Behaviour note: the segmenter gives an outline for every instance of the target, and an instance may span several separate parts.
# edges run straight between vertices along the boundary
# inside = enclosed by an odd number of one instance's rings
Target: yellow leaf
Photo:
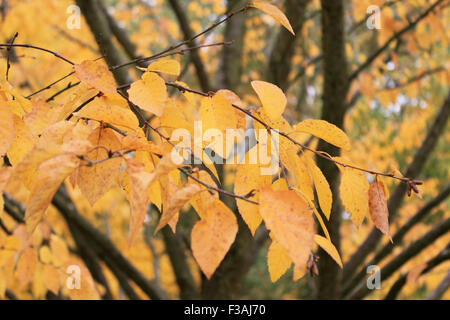
[[[59,273],[58,269],[51,265],[45,265],[43,268],[43,272],[42,277],[43,275],[43,281],[46,288],[48,290],[54,293],[54,294],[58,294],[58,292],[60,288],[60,280]]]
[[[44,215],[54,195],[61,184],[79,164],[79,160],[75,155],[67,154],[63,154],[45,161],[39,167],[35,182],[31,190],[28,202],[26,206],[25,218],[27,227],[27,231],[31,234]]]
[[[163,60],[159,60],[152,63],[147,67],[146,71],[150,71],[164,73],[166,74],[178,76],[180,73],[180,68],[181,70],[180,64],[178,61],[171,59],[161,59]]]
[[[271,184],[271,176],[267,175],[261,175],[261,168],[259,164],[253,164],[249,163],[249,155],[251,150],[246,155],[245,163],[238,164],[236,172],[234,187],[234,193],[240,195],[246,195],[253,190],[254,195],[248,199],[258,202],[259,200],[259,188]],[[239,212],[251,231],[253,236],[262,221],[262,218],[260,214],[258,205],[256,205],[240,199],[236,199],[237,207],[238,205]]]
[[[80,273],[79,275],[75,274],[75,270],[73,274],[73,278],[67,278],[67,283],[71,283],[68,281],[74,281],[70,284],[74,285],[74,289],[68,289],[67,293],[71,300],[99,300],[100,296],[95,286],[95,283],[88,269],[82,264],[78,261],[68,261],[65,266],[65,271],[70,266],[75,266],[79,267]],[[76,287],[77,283],[77,276],[79,276],[79,288]]]
[[[81,191],[92,206],[111,188],[120,169],[122,159],[119,156],[90,166],[82,165],[75,174],[77,183]],[[91,161],[96,161],[108,158],[108,150],[112,152],[118,151],[122,148],[119,140],[112,129],[99,127],[91,133],[88,139],[95,148],[95,149],[85,155],[85,158]]]
[[[206,217],[206,211],[209,206],[217,199],[219,199],[219,196],[217,192],[211,193],[207,191],[206,187],[202,185],[196,181],[189,177],[189,183],[193,183],[197,184],[200,188],[207,192],[201,192],[197,194],[191,199],[190,203],[198,214],[202,219]],[[202,170],[197,173],[192,174],[198,179],[213,187],[218,187],[210,175],[206,171]]]
[[[155,73],[151,72],[145,72],[142,76],[142,80],[139,80],[133,83],[128,91],[130,101],[137,105],[144,110],[154,114],[157,116],[162,116],[165,105],[168,97],[165,83],[163,79]]]
[[[283,12],[277,7],[273,5],[263,1],[259,2],[258,0],[258,2],[254,2],[251,6],[252,6],[260,10],[269,15],[282,25],[290,32],[295,36],[295,34],[289,21]]]
[[[387,202],[387,198],[385,192],[385,187],[383,182],[376,180],[370,184],[368,193],[369,209],[371,219],[375,225],[380,231],[388,236],[392,243],[392,240],[389,229],[389,225],[388,216],[389,216]]]
[[[9,160],[14,165],[18,163],[33,147],[37,141],[39,137],[33,135],[28,128],[18,116],[14,116],[14,120],[15,136],[13,143],[7,153]]]
[[[285,248],[295,265],[300,267],[306,265],[312,248],[314,231],[314,221],[312,215],[312,211],[307,202],[297,195],[295,191],[273,191],[269,185],[261,189],[260,198],[260,213],[267,227],[273,234],[275,239]]]
[[[39,257],[41,262],[45,264],[51,264],[53,259],[52,256],[52,254],[48,246],[42,246],[39,250]]]
[[[252,81],[251,84],[253,88],[257,94],[262,104],[264,110],[270,120],[274,121],[280,117],[284,111],[287,103],[286,97],[282,90],[277,86],[267,82],[261,81]]]
[[[116,85],[113,74],[109,71],[107,67],[104,63],[100,61],[96,61],[86,60],[81,63],[74,66],[75,74],[79,80],[100,91],[106,94],[112,94],[116,93]]]
[[[15,137],[14,120],[14,116],[6,102],[0,98],[0,156],[4,156],[9,149],[11,147]]]
[[[226,129],[236,129],[238,120],[231,104],[223,95],[215,94],[212,98],[208,97],[203,98],[199,112],[199,120],[202,121],[202,126],[203,132],[210,130],[217,130],[217,137],[213,138],[214,141],[210,145],[210,141],[204,141],[204,147],[208,146],[224,159],[227,155],[226,151],[232,151],[230,150],[226,150]]]
[[[12,172],[12,167],[0,167],[0,218],[2,215],[4,203],[4,202],[2,194],[10,179]],[[1,243],[0,245],[1,247]]]
[[[128,108],[124,108],[118,103],[113,103],[117,100],[112,99],[107,96],[102,96],[96,98],[90,103],[83,107],[80,111],[73,113],[75,116],[85,118],[101,121],[114,125],[119,126],[135,129],[139,127],[139,122],[134,113]]]
[[[49,125],[52,118],[52,115],[54,111],[49,104],[44,101],[46,100],[38,99],[32,99],[32,111],[24,115],[23,120],[25,124],[30,130],[33,135],[40,135],[45,127]]]
[[[338,165],[341,172],[341,180],[339,190],[342,201],[347,212],[351,213],[351,218],[354,224],[358,227],[360,226],[364,218],[369,214],[368,197],[369,184],[365,176],[362,172],[351,168]],[[348,160],[336,156],[334,159],[348,165]]]
[[[27,284],[33,279],[34,274],[38,261],[38,256],[36,251],[34,248],[28,247],[22,253],[17,264],[16,272],[17,276],[23,286]]]
[[[201,269],[209,280],[225,256],[235,239],[238,230],[238,226],[236,218],[234,214],[224,203],[219,200],[215,200],[208,208],[206,213],[206,217],[195,224],[192,230],[191,237],[191,246],[194,257]]]
[[[0,299],[4,299],[5,297],[6,285],[7,287],[6,280],[6,276],[4,271],[3,268],[0,267]]]
[[[323,237],[319,235],[315,235],[314,237],[314,241],[325,251],[332,257],[341,268],[343,268],[342,260],[341,259],[339,253],[336,248],[331,241],[327,238]]]
[[[317,193],[319,203],[322,211],[328,220],[330,217],[332,205],[332,193],[328,182],[322,172],[318,167],[313,159],[308,155],[306,155],[305,159],[310,172],[313,179],[314,183]]]
[[[156,233],[171,221],[171,220],[187,202],[191,200],[197,193],[201,191],[200,185],[192,184],[187,185],[187,186],[176,191],[169,200],[167,206],[163,208],[162,215],[156,228],[154,233]]]
[[[127,169],[126,169],[130,179],[130,186],[129,195],[131,211],[130,228],[128,243],[132,245],[136,237],[137,233],[140,229],[147,213],[148,195],[147,190],[152,178],[152,174],[146,172],[144,164],[130,159],[127,162]]]
[[[40,164],[45,161],[61,153],[61,146],[50,142],[44,143],[41,140],[46,140],[41,137],[41,139],[32,150],[26,154],[26,156],[15,166],[13,174],[13,179],[16,177],[20,178],[28,189],[31,190],[37,174],[37,170]]]
[[[158,145],[151,141],[148,141],[145,137],[124,136],[121,141],[122,149],[151,152],[152,153],[158,154],[162,154],[162,148]]]
[[[280,243],[275,240],[273,240],[268,250],[267,260],[268,266],[269,271],[272,282],[276,282],[289,268],[291,266],[292,262],[288,254],[284,248]]]
[[[225,89],[221,89],[215,93],[224,96],[231,104],[235,105],[244,109],[244,105],[239,97],[233,91]],[[242,111],[237,109],[233,107],[233,109],[237,119],[237,128],[245,131],[246,127],[246,115]]]
[[[345,132],[336,126],[328,122],[323,120],[308,119],[299,123],[294,127],[296,131],[308,133],[324,140],[329,143],[346,150],[350,150],[350,142]]]
[[[65,241],[60,237],[54,234],[53,233],[50,237],[50,246],[52,254],[53,265],[59,267],[66,263],[68,260],[70,256],[69,255],[69,250]]]
[[[305,265],[301,267],[294,266],[293,279],[294,282],[298,281],[300,279],[305,275],[307,270],[307,266]]]

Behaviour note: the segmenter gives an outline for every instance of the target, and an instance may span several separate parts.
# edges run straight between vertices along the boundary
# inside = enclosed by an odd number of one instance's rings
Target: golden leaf
[[[345,150],[350,150],[350,141],[345,132],[336,126],[324,120],[307,119],[299,123],[294,127],[297,132],[305,132],[320,138],[331,144],[332,144]]]
[[[271,4],[264,1],[258,2],[260,1],[254,3],[250,5],[260,10],[269,15],[282,25],[290,32],[295,36],[295,34],[289,21],[283,12],[277,7]]]
[[[280,243],[275,240],[273,240],[268,250],[267,260],[270,277],[272,282],[276,282],[289,268],[291,266],[292,262],[286,250]]]
[[[336,248],[331,241],[327,238],[323,237],[319,235],[314,235],[314,241],[325,251],[332,257],[341,268],[343,268],[342,260],[341,259],[339,253]]]
[[[181,70],[180,64],[178,61],[171,59],[162,59],[154,62],[149,65],[145,71],[150,71],[164,73],[166,74],[178,76],[180,73],[180,68]],[[142,71],[142,68],[138,68],[141,69]]]
[[[194,257],[201,269],[209,280],[225,256],[235,239],[238,230],[238,226],[236,218],[233,212],[224,204],[220,200],[216,200],[207,208],[206,217],[195,224],[192,230],[191,237],[191,246]]]
[[[44,215],[54,195],[61,184],[79,164],[79,160],[76,156],[69,154],[63,154],[52,158],[43,162],[39,167],[35,182],[31,190],[28,202],[26,206],[25,219],[27,227],[27,231],[31,234]]]
[[[264,110],[270,120],[274,121],[280,117],[284,111],[287,103],[287,100],[285,95],[281,89],[275,85],[267,82],[261,81],[252,81],[251,84],[253,88],[257,94],[262,104]]]
[[[314,221],[312,215],[312,211],[307,202],[297,195],[296,191],[273,191],[269,185],[261,189],[260,198],[260,213],[267,227],[273,234],[275,239],[285,248],[295,265],[299,267],[306,265],[312,248],[314,231]]]
[[[155,73],[151,72],[145,72],[142,76],[142,80],[139,80],[131,84],[129,91],[128,89],[129,98],[132,102],[144,110],[154,114],[157,116],[162,116],[165,105],[168,97],[165,83],[163,79]]]
[[[320,207],[326,218],[329,219],[330,217],[332,205],[332,193],[328,182],[322,172],[318,167],[313,159],[308,155],[306,155],[305,159],[310,172],[313,179],[317,194]]]
[[[92,206],[111,188],[120,169],[122,159],[119,156],[93,165],[92,166],[84,165],[80,166],[76,173],[76,181],[82,193]],[[104,128],[99,127],[91,133],[88,139],[94,147],[94,149],[85,155],[85,158],[91,161],[96,161],[106,159],[108,158],[108,151],[114,152],[121,149],[121,145],[119,140],[112,129]]]
[[[9,149],[11,147],[15,137],[14,120],[14,116],[6,102],[0,98],[0,156],[4,156]]]
[[[350,168],[337,165],[341,172],[341,180],[339,189],[341,198],[346,211],[351,214],[351,219],[356,226],[359,227],[365,217],[369,214],[368,197],[369,184],[364,174],[360,171]],[[349,163],[346,159],[338,157],[332,158],[343,163],[345,164]]]
[[[139,127],[139,122],[134,113],[128,108],[123,108],[118,101],[107,96],[102,96],[96,98],[90,103],[85,106],[79,111],[72,114],[78,117],[91,119],[108,123],[112,125],[120,126],[134,129]]]
[[[113,74],[109,71],[107,67],[104,63],[100,61],[95,61],[87,60],[79,64],[74,65],[75,74],[79,80],[100,91],[106,94],[112,94],[116,93],[116,85]]]

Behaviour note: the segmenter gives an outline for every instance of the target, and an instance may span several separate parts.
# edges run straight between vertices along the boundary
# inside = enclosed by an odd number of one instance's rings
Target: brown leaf
[[[368,191],[369,199],[369,210],[371,219],[375,225],[380,231],[388,236],[392,243],[392,239],[389,230],[388,212],[387,201],[383,182],[375,180],[370,186]]]

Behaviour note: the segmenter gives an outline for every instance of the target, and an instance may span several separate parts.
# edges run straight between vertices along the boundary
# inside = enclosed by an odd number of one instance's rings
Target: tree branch
[[[427,266],[419,275],[424,275],[432,270],[441,263],[445,261],[450,259],[450,244],[445,249],[441,251],[438,255],[429,260],[426,264]],[[385,298],[385,300],[395,300],[398,295],[406,283],[407,279],[407,274],[402,274],[390,289],[388,293]]]
[[[103,261],[109,266],[113,263],[115,267],[122,271],[126,276],[132,280],[151,298],[155,300],[163,299],[167,299],[168,297],[164,290],[150,281],[126,259],[113,243],[103,234],[100,232],[87,220],[78,213],[74,205],[66,205],[71,202],[62,185],[53,198],[52,203],[60,212],[66,220],[70,220],[72,222],[90,238],[90,241],[102,250],[102,256],[108,256],[108,258]]]
[[[437,239],[450,231],[450,218],[447,219],[434,227],[420,238],[414,242],[393,259],[380,270],[381,280],[386,280],[391,276],[403,265],[431,244]],[[362,281],[350,294],[345,297],[345,299],[356,300],[362,299],[371,292],[367,287],[366,282]]]
[[[184,36],[185,40],[192,39],[193,37],[193,33],[189,25],[188,19],[185,14],[185,10],[180,4],[177,0],[168,0],[171,7],[174,12],[179,24],[181,30]],[[207,92],[212,90],[209,78],[202,61],[200,56],[197,51],[191,51],[191,58],[196,70],[197,77],[202,90]],[[194,40],[186,44],[189,46],[195,46],[195,42]]]
[[[349,77],[349,82],[353,81],[362,71],[369,67],[371,63],[389,47],[391,43],[395,41],[400,39],[405,33],[414,28],[417,24],[431,13],[437,6],[443,2],[443,0],[437,0],[426,10],[414,20],[407,25],[399,31],[394,33],[394,35],[390,38],[379,48],[367,58],[365,62],[364,62],[354,71],[353,71]]]
[[[437,206],[445,200],[450,194],[450,183],[442,190],[440,194],[431,200],[424,206],[412,217],[401,227],[399,228],[392,238],[392,242],[389,242],[367,263],[364,265],[375,265],[382,261],[386,257],[392,252],[395,247],[394,243],[397,244],[402,242],[403,238],[406,234],[410,230],[426,216]],[[343,291],[344,296],[358,284],[359,280],[360,281],[365,277],[366,273],[365,268],[362,268],[359,273],[348,282]]]

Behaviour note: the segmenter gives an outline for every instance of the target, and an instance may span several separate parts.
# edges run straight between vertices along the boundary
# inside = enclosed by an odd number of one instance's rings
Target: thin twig
[[[75,65],[75,63],[68,59],[62,56],[56,52],[51,50],[36,46],[28,44],[15,44],[7,43],[5,44],[0,44],[0,47],[9,47],[7,48],[16,47],[30,48],[34,49],[50,53],[57,57],[58,58],[72,65]]]
[[[8,81],[9,75],[10,65],[10,61],[11,47],[8,47],[7,50],[7,62],[6,77],[6,81]],[[16,32],[9,43],[12,44],[13,44],[16,39],[18,35],[18,32]]]

